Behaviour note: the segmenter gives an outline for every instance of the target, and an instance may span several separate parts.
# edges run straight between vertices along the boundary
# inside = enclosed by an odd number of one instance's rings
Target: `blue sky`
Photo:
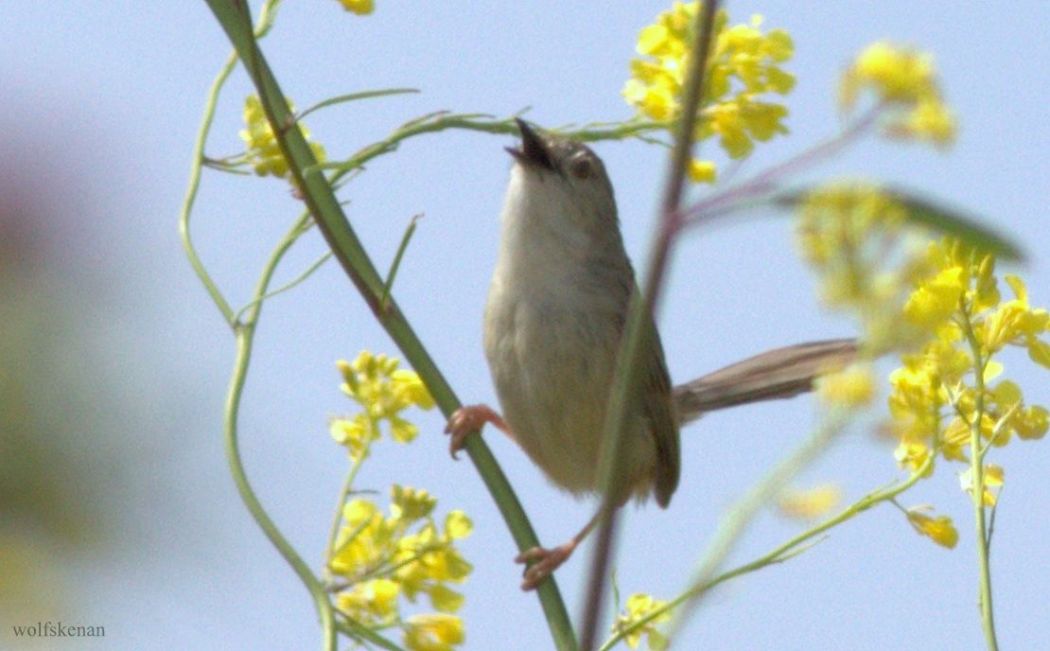
[[[109,636],[93,648],[304,648],[317,643],[317,627],[306,592],[253,525],[234,492],[222,454],[220,418],[234,340],[181,255],[175,224],[205,91],[230,48],[204,3],[37,3],[5,2],[0,28],[0,84],[10,167],[51,187],[59,283],[95,308],[68,326],[105,361],[82,372],[109,384],[124,408],[118,428],[84,432],[119,470],[107,476],[119,538],[108,554],[62,568],[73,597],[62,619],[104,623]],[[308,127],[333,157],[348,154],[415,116],[440,109],[508,115],[530,105],[529,118],[541,125],[621,119],[631,114],[619,95],[638,31],[666,6],[662,3],[460,3],[379,3],[375,15],[357,19],[331,0],[287,3],[264,49],[287,93],[302,107],[334,94],[410,85],[423,93],[336,107],[309,116]],[[772,1],[727,3],[735,23],[757,12],[795,37],[797,89],[789,98],[791,137],[761,149],[744,170],[756,171],[835,131],[837,78],[848,59],[873,40],[888,38],[933,52],[961,126],[959,142],[948,154],[869,139],[799,181],[857,174],[902,183],[966,208],[1021,242],[1031,258],[1023,273],[1034,304],[1050,305],[1050,238],[1044,223],[1047,170],[1047,3],[806,3]],[[957,520],[962,540],[950,553],[913,534],[896,509],[883,506],[844,526],[802,557],[729,584],[711,596],[683,633],[679,649],[980,649],[972,518],[951,466],[944,464],[903,501],[932,504]],[[397,154],[379,159],[343,192],[352,222],[382,268],[390,260],[411,215],[425,213],[399,275],[397,298],[463,401],[496,403],[480,345],[480,316],[497,245],[498,216],[508,169],[507,137],[451,132],[407,142]],[[242,416],[244,458],[265,505],[306,559],[318,565],[346,457],[327,435],[327,417],[348,411],[333,363],[364,348],[396,353],[336,265],[327,265],[304,285],[270,302],[261,324]],[[676,250],[660,324],[672,376],[678,383],[768,347],[851,333],[850,322],[821,312],[811,276],[795,256],[789,222],[776,215],[759,214],[737,223],[689,235]],[[675,595],[727,507],[771,465],[803,439],[816,411],[806,398],[710,416],[683,431],[683,480],[669,510],[626,508],[617,569],[621,591]],[[463,549],[477,568],[467,587],[468,649],[547,648],[548,639],[535,596],[520,593],[511,539],[470,464],[448,460],[439,415],[418,415],[423,434],[412,447],[379,449],[361,481],[383,491],[391,480],[427,487],[441,499],[440,508],[464,508],[477,529]],[[1013,444],[992,454],[1008,473],[996,524],[993,561],[1000,640],[1004,648],[1034,648],[1050,637],[1045,611],[1050,508],[1044,485],[1050,469],[1045,441]],[[266,256],[300,208],[278,182],[207,175],[194,222],[200,252],[233,303],[243,303]],[[638,143],[597,144],[615,185],[627,247],[640,267],[654,217],[664,152]],[[594,507],[555,490],[510,442],[490,433],[488,439],[545,543],[560,543],[583,523]],[[899,476],[888,446],[858,428],[799,479],[800,485],[836,480],[852,499]],[[208,153],[236,154],[246,78],[238,71],[226,90]],[[799,526],[767,513],[753,525],[732,560],[744,562],[799,531]],[[1034,403],[1050,403],[1046,377],[1018,355],[1007,364]],[[325,250],[316,232],[295,248],[279,275],[289,280]],[[578,611],[585,563],[579,556],[557,573],[571,612]]]

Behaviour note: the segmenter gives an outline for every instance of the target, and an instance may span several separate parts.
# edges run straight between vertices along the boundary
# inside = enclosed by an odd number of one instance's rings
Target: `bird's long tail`
[[[853,339],[837,339],[800,344],[771,350],[726,367],[674,388],[673,397],[680,423],[684,424],[699,418],[704,412],[760,401],[789,398],[811,390],[815,379],[823,374],[843,368],[856,358],[857,342]]]

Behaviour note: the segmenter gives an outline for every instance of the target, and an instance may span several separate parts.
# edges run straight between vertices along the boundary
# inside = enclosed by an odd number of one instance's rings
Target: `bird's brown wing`
[[[658,504],[662,507],[666,507],[677,487],[680,475],[680,450],[679,419],[675,413],[670,380],[659,335],[651,318],[648,324],[649,335],[646,340],[643,352],[642,398],[644,413],[649,424],[649,432],[654,441],[656,453],[656,464],[653,475],[653,493]]]

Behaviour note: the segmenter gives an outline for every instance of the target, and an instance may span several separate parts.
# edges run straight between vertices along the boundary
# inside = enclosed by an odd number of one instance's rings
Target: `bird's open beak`
[[[507,147],[506,150],[522,164],[526,166],[539,166],[546,169],[555,169],[547,146],[539,134],[520,118],[516,118],[522,138],[521,148]]]

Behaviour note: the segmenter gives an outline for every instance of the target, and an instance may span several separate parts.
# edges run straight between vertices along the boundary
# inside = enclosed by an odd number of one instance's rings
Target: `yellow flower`
[[[848,107],[852,105],[860,88],[865,86],[873,88],[882,100],[891,102],[912,103],[937,92],[935,73],[932,58],[926,54],[898,47],[887,42],[877,42],[867,47],[857,58],[844,77],[841,89],[843,104]]]
[[[472,571],[472,565],[466,561],[452,544],[452,539],[447,536],[439,536],[431,524],[415,534],[405,536],[398,541],[398,550],[395,556],[395,564],[400,566],[396,574],[410,598],[419,592],[428,592],[432,585],[445,582],[462,583]]]
[[[949,108],[943,103],[934,65],[930,55],[884,42],[879,42],[871,45],[862,52],[843,76],[840,86],[840,104],[846,109],[852,109],[861,91],[871,89],[881,102],[903,109],[903,115],[888,125],[887,133],[894,137],[928,141],[942,147],[953,143],[956,131],[956,123]]]
[[[966,453],[970,445],[971,436],[969,423],[959,416],[954,416],[940,435],[941,442],[940,449],[941,456],[948,460],[966,462],[970,459]]]
[[[912,323],[931,331],[934,331],[947,321],[959,306],[959,301],[965,290],[963,270],[957,265],[942,270],[935,276],[915,290],[904,305],[904,316]]]
[[[385,520],[374,503],[363,499],[354,499],[347,503],[343,510],[343,525],[336,540],[336,552],[328,564],[333,572],[351,578],[364,574],[381,565],[393,555],[395,542],[393,529]]]
[[[941,101],[927,98],[920,101],[899,123],[889,125],[888,134],[894,137],[905,139],[923,140],[928,141],[939,147],[944,148],[954,143],[957,130],[956,120],[951,110],[945,105]]]
[[[413,371],[399,369],[392,372],[390,376],[392,389],[402,403],[415,405],[424,410],[428,410],[434,407],[434,401],[418,374]]]
[[[931,451],[925,443],[920,441],[902,441],[895,450],[894,455],[899,464],[913,472],[917,472],[927,461],[931,455]],[[926,473],[927,477],[932,471],[932,469]]]
[[[827,403],[841,405],[847,407],[861,407],[870,403],[875,393],[874,380],[872,369],[867,364],[854,364],[842,370],[824,375],[817,382],[817,390],[819,397]]]
[[[912,322],[921,322],[928,338],[920,352],[902,355],[903,366],[891,374],[890,410],[900,441],[895,454],[900,464],[915,471],[935,452],[947,460],[966,462],[974,455],[972,429],[979,428],[979,445],[1005,446],[1015,433],[1022,439],[1041,438],[1049,428],[1050,414],[1040,405],[1025,405],[1021,387],[1007,379],[994,382],[1003,372],[1003,365],[992,357],[1007,345],[1025,346],[1034,360],[1046,344],[1040,337],[1049,328],[1047,311],[1030,307],[1024,282],[1011,275],[1004,277],[1016,298],[1003,302],[997,287],[994,257],[947,238],[928,247],[924,275],[916,276],[915,288],[904,308]],[[983,507],[994,506],[1004,472],[1000,466],[990,465],[985,468],[985,485],[981,500]],[[913,524],[932,537],[939,535],[951,539],[941,519],[913,516]],[[969,469],[959,477],[964,490],[974,494],[972,473]]]
[[[465,632],[461,619],[455,616],[444,614],[435,613],[415,615],[407,619],[404,635],[404,646],[411,651],[451,651],[455,645],[459,645],[465,642]]]
[[[901,319],[901,308],[913,288],[913,281],[929,266],[927,253],[916,250],[913,235],[903,230],[906,212],[894,198],[867,183],[835,183],[809,193],[798,209],[797,237],[803,256],[819,274],[822,301],[831,308],[855,312],[861,322],[862,339],[872,356],[909,344],[925,333]]]
[[[841,500],[841,489],[835,484],[825,484],[804,490],[797,489],[785,491],[778,501],[778,507],[783,515],[796,519],[815,519],[824,515],[839,504]]]
[[[359,414],[351,419],[343,418],[333,419],[330,424],[330,432],[333,439],[338,443],[347,447],[353,459],[359,460],[367,456],[370,443],[379,437],[379,432],[372,422],[363,414]]]
[[[436,504],[437,500],[425,490],[401,486],[396,484],[392,486],[391,497],[391,514],[393,518],[401,520],[407,523],[429,516]]]
[[[768,95],[786,95],[794,86],[794,77],[780,67],[793,55],[793,44],[789,35],[781,30],[761,31],[761,16],[754,16],[749,24],[729,27],[727,14],[720,10],[714,21],[715,40],[708,62],[705,107],[698,117],[695,139],[702,140],[717,135],[723,148],[731,158],[743,158],[753,150],[755,141],[765,141],[788,131],[783,123],[788,110],[780,104],[763,100]],[[631,76],[625,84],[622,96],[643,116],[659,122],[673,122],[680,113],[685,74],[688,68],[696,15],[701,4],[676,2],[671,9],[659,15],[654,23],[641,30],[636,49],[639,56],[630,63]],[[690,167],[690,178],[696,182],[713,182],[716,177],[714,163],[706,161]]]
[[[952,521],[948,516],[931,517],[921,512],[929,509],[929,507],[921,506],[908,509],[906,513],[909,522],[919,533],[928,537],[939,545],[950,549],[955,547],[958,541],[958,533]]]
[[[462,539],[472,534],[473,526],[472,522],[466,514],[460,510],[453,510],[447,514],[445,521],[445,527],[446,535],[452,540]]]
[[[982,504],[986,507],[992,507],[996,505],[998,494],[1004,483],[1004,469],[1000,466],[993,464],[989,464],[984,467],[983,473],[984,483],[984,489],[982,495]],[[974,483],[972,469],[971,467],[960,475],[960,483],[962,490],[968,493],[972,496],[974,492]]]
[[[406,517],[406,513],[420,514],[425,512],[423,526],[413,533],[402,535],[392,542],[390,561],[392,576],[401,586],[407,598],[414,600],[419,593],[427,594],[433,607],[442,612],[452,612],[459,608],[463,600],[460,594],[449,588],[447,583],[463,583],[474,568],[464,559],[455,545],[455,541],[470,535],[472,528],[469,518],[461,511],[455,510],[446,515],[444,533],[440,532],[430,516],[430,497],[423,491],[400,489],[395,495],[390,524],[402,532],[412,520]]]
[[[1050,415],[1046,409],[1038,405],[1034,405],[1021,410],[1016,414],[1011,422],[1013,428],[1021,439],[1029,440],[1042,438],[1046,433],[1050,424]]]
[[[379,578],[356,584],[350,590],[339,593],[337,600],[337,608],[353,619],[360,622],[384,622],[392,620],[398,614],[398,597],[400,593],[400,585],[394,581],[384,578]]]
[[[470,534],[472,526],[468,517],[460,510],[446,514],[444,532],[440,532],[432,516],[436,501],[427,491],[394,485],[391,491],[390,515],[385,517],[374,503],[365,499],[353,499],[344,506],[342,523],[328,567],[332,573],[348,581],[335,597],[340,610],[357,621],[382,624],[401,621],[398,599],[402,596],[414,603],[420,593],[425,594],[434,608],[443,613],[455,612],[463,605],[464,596],[450,587],[449,583],[463,583],[472,570],[471,564],[464,559],[454,543]],[[425,622],[449,623],[458,619],[432,615],[418,625],[406,624],[402,626],[417,644],[438,640]]]
[[[642,593],[631,594],[627,601],[624,613],[618,616],[613,626],[613,632],[622,631],[635,624],[656,610],[666,606],[667,602]],[[633,649],[637,647],[643,636],[647,638],[649,648],[654,651],[665,649],[668,643],[667,638],[657,630],[655,625],[670,620],[670,612],[664,612],[627,634],[626,639],[627,645]]]
[[[1039,364],[1043,357],[1042,352],[1048,344],[1038,339],[1039,335],[1050,330],[1050,314],[1044,309],[1031,309],[1028,303],[1027,290],[1022,280],[1015,275],[1006,275],[1005,279],[1015,294],[1015,299],[1001,303],[985,322],[981,331],[982,341],[989,351],[995,353],[1008,344],[1021,344],[1029,348],[1029,356]]]
[[[247,146],[245,157],[258,176],[272,175],[279,177],[287,177],[289,173],[286,161],[265,114],[262,104],[257,96],[251,95],[246,98],[243,116],[247,128],[240,132],[240,136]],[[309,144],[318,162],[325,159],[324,147],[318,143],[310,142]],[[304,138],[309,139],[309,131],[304,125],[299,124]],[[294,105],[289,102],[289,110],[294,114]]]
[[[380,436],[380,424],[384,421],[388,422],[391,439],[401,443],[411,442],[418,434],[418,427],[401,416],[401,412],[413,406],[428,410],[434,407],[434,401],[416,372],[399,368],[400,360],[381,354],[377,355],[363,350],[351,363],[341,359],[336,364],[344,380],[341,390],[364,410],[352,418],[337,419],[332,425],[332,435],[335,440],[349,448],[352,458],[359,459],[367,453],[368,445]]]
[[[696,183],[712,183],[716,180],[717,174],[717,169],[714,163],[710,161],[703,161],[694,159],[690,161],[687,171],[689,178]]]
[[[358,15],[366,15],[371,14],[374,10],[374,0],[339,0],[344,9]]]
[[[443,584],[437,584],[427,587],[426,592],[433,607],[440,612],[445,613],[453,613],[458,611],[464,603],[464,599],[463,595]]]
[[[888,401],[893,431],[900,441],[894,453],[900,465],[916,473],[936,454],[950,461],[967,461],[972,454],[971,423],[978,423],[982,445],[1006,446],[1015,431],[1020,438],[1040,438],[1050,427],[1050,412],[1038,405],[1024,406],[1020,388],[1010,381],[991,383],[1004,369],[993,356],[1008,345],[1024,346],[1032,359],[1050,368],[1050,344],[1041,338],[1050,328],[1050,312],[1029,306],[1027,291],[1019,277],[1004,277],[1016,298],[1003,302],[998,289],[994,257],[948,236],[919,248],[911,244],[913,235],[904,229],[904,208],[873,188],[858,184],[834,186],[812,193],[801,206],[798,232],[804,255],[820,274],[824,300],[831,306],[855,312],[860,319],[866,357],[890,350],[902,350],[902,366],[891,373]],[[852,369],[824,378],[818,390],[823,397],[848,402],[869,399],[873,389]],[[913,70],[909,78],[924,78],[922,73]],[[869,61],[868,73],[879,68]]]

